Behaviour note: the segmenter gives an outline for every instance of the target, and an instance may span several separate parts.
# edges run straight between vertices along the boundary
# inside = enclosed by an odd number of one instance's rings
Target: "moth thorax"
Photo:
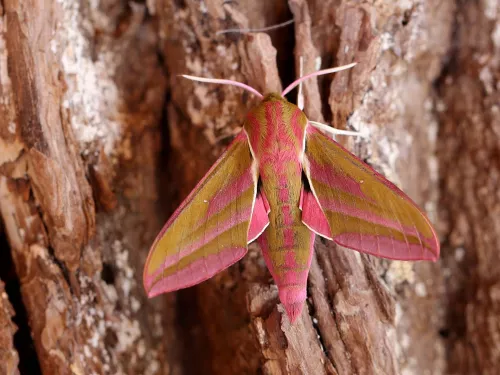
[[[252,138],[252,134],[255,137],[263,136],[272,128],[276,128],[280,131],[287,130],[284,128],[293,127],[295,130],[295,134],[304,132],[307,124],[307,119],[304,113],[294,104],[289,102],[288,100],[277,93],[270,93],[265,96],[260,103],[247,114],[244,127],[248,135]]]

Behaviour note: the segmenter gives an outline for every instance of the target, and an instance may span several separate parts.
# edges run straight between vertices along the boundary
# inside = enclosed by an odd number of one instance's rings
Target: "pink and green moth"
[[[260,97],[262,101],[247,114],[242,130],[164,226],[152,246],[144,268],[144,286],[149,297],[191,286],[208,279],[241,259],[247,252],[247,244],[256,240],[262,249],[263,257],[278,288],[280,299],[292,323],[300,314],[306,299],[306,287],[316,234],[344,247],[380,257],[399,260],[437,260],[440,251],[438,239],[428,219],[411,200],[397,187],[319,130],[316,123],[308,120],[302,109],[286,100],[285,95],[308,78],[349,68],[356,64],[318,71],[298,79],[285,89],[281,94],[273,93],[263,96],[257,90],[236,81],[184,76],[197,81],[233,85],[241,87]]]

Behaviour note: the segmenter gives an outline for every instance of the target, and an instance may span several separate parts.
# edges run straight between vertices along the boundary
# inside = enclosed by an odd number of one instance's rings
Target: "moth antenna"
[[[242,88],[252,93],[262,99],[264,96],[255,89],[250,86],[243,83],[231,80],[223,79],[207,78],[188,75],[180,75],[183,77],[193,81],[226,85],[230,85]]]
[[[304,103],[303,86],[303,82],[300,82],[298,88],[297,103],[297,107],[301,110],[305,109],[304,108]],[[299,56],[299,77],[303,77],[303,56]]]
[[[361,137],[366,138],[369,136],[360,132],[351,131],[338,129],[331,127],[325,124],[314,121],[309,120],[308,122],[315,127],[319,129],[327,132],[334,136],[336,135],[357,136]]]
[[[215,35],[219,35],[227,33],[244,33],[265,32],[270,31],[283,27],[287,26],[294,23],[294,19],[292,19],[285,22],[278,24],[266,27],[260,28],[247,28],[241,29],[237,28],[221,30],[216,32]]]
[[[304,81],[310,78],[322,75],[338,72],[340,71],[349,69],[355,66],[358,63],[352,63],[350,64],[338,67],[320,70],[315,72],[311,73],[299,78],[290,84],[281,94],[283,97],[287,94],[298,85]]]

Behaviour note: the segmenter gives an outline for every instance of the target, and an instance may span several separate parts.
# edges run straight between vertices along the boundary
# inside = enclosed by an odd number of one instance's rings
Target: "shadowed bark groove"
[[[27,373],[35,375],[41,374],[41,372],[27,320],[26,309],[22,300],[19,281],[15,271],[9,250],[7,240],[4,235],[0,231],[0,327],[3,327],[0,331],[0,372],[3,374],[19,374],[19,371],[23,374]]]
[[[472,2],[458,1],[455,30],[455,43],[444,73],[439,81],[438,88],[440,100],[438,109],[441,126],[439,134],[439,154],[442,192],[441,205],[447,227],[443,263],[446,279],[446,297],[449,308],[441,331],[450,349],[448,353],[449,373],[454,374],[480,373],[485,375],[498,373],[500,338],[500,301],[498,297],[500,289],[499,247],[500,207],[499,185],[500,167],[500,88],[498,84],[500,73],[500,8],[492,2]]]
[[[100,1],[2,0],[0,4],[0,212],[10,250],[18,281],[41,371],[45,374],[397,374],[494,373],[498,357],[498,237],[498,89],[500,10],[492,1],[428,0],[389,1],[313,0],[244,1],[196,0]],[[364,132],[369,138],[338,138],[340,142],[405,190],[427,212],[445,243],[443,261],[435,264],[391,262],[359,254],[318,238],[309,278],[307,303],[297,323],[291,326],[278,299],[278,294],[256,244],[251,244],[248,255],[234,266],[194,288],[147,300],[142,288],[142,270],[149,247],[162,224],[240,130],[245,113],[259,101],[237,87],[195,83],[178,77],[180,73],[242,81],[262,92],[278,91],[294,79],[302,56],[305,75],[317,69],[357,62],[353,69],[304,83],[305,111],[310,119]],[[19,361],[13,339],[16,329],[8,299],[0,300],[0,370],[15,375]],[[294,25],[267,33],[216,33],[227,28],[265,27],[292,18]],[[296,89],[288,97],[295,102]]]

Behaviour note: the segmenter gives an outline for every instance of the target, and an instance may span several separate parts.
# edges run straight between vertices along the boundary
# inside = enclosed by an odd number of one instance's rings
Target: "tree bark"
[[[170,371],[167,365],[175,366],[175,359],[167,360],[169,342],[173,343],[172,314],[168,314],[168,299],[147,303],[140,282],[141,267],[147,254],[147,247],[162,223],[156,207],[157,192],[156,174],[159,149],[159,128],[165,92],[164,72],[156,54],[156,36],[151,20],[146,20],[145,6],[118,2],[103,2],[98,5],[73,2],[36,1],[31,3],[6,0],[2,4],[1,82],[2,94],[0,137],[1,149],[0,206],[41,369],[44,374],[139,373],[146,374]]]
[[[14,314],[14,311],[8,299],[7,293],[5,292],[4,283],[0,281],[0,361],[0,373],[8,375],[14,375],[19,374],[18,368],[19,360],[18,353],[14,347],[13,337],[17,328],[11,320]]]
[[[457,10],[455,41],[450,60],[438,84],[438,90],[440,99],[439,166],[442,178],[440,207],[446,225],[442,263],[446,284],[447,311],[443,330],[449,344],[448,359],[450,374],[497,374],[500,361],[500,297],[500,270],[498,266],[500,259],[500,196],[499,192],[500,160],[500,4],[493,2],[468,3],[460,1]]]
[[[270,2],[204,0],[149,0],[144,3],[109,0],[96,2],[0,0],[0,211],[10,250],[15,267],[39,365],[43,374],[444,374],[495,373],[498,357],[498,251],[498,168],[500,7],[491,1],[429,0],[358,2],[347,0],[281,0]],[[179,78],[179,74],[232,79],[247,83],[261,92],[278,91],[297,77],[302,56],[305,74],[321,68],[359,62],[354,69],[304,83],[305,111],[310,119],[364,132],[369,137],[338,140],[406,191],[426,211],[444,243],[442,261],[435,264],[392,262],[357,253],[318,239],[309,278],[307,304],[296,325],[290,325],[256,243],[250,245],[249,254],[237,264],[196,287],[148,300],[142,288],[142,269],[151,243],[164,222],[240,129],[245,113],[259,101],[236,87],[195,83]],[[26,354],[14,344],[15,330],[8,298],[0,298],[0,372],[14,373]],[[294,25],[265,33],[216,33],[227,28],[265,27],[293,18]]]

